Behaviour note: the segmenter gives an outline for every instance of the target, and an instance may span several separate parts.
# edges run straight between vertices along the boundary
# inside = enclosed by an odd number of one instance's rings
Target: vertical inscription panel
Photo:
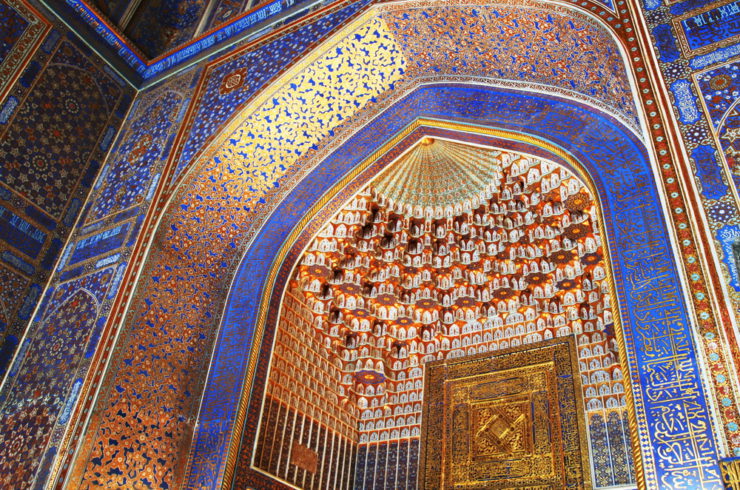
[[[562,338],[532,346],[427,364],[424,414],[423,418],[420,487],[459,489],[495,488],[580,489],[591,488],[581,395],[573,341],[569,338]]]

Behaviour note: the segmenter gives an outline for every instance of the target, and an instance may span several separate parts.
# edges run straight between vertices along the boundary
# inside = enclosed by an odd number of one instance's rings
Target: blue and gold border
[[[17,39],[5,58],[0,61],[0,102],[5,103],[6,96],[28,63],[45,36],[51,28],[51,24],[31,5],[24,0],[4,0],[2,1],[28,24]]]

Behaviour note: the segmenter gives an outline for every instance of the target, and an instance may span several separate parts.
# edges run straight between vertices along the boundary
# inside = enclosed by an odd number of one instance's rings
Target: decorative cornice
[[[133,86],[143,88],[147,83],[177,69],[195,62],[216,51],[227,47],[259,32],[257,28],[267,29],[283,20],[289,13],[292,17],[307,15],[316,5],[331,2],[303,0],[273,0],[260,5],[237,16],[229,21],[206,32],[189,42],[175,48],[155,58],[149,58],[144,54],[88,0],[66,0],[62,3],[47,3],[43,0],[44,5],[65,21],[82,22],[92,30],[93,35],[98,38],[93,41],[102,42],[119,62],[129,69],[130,73],[122,73]],[[324,9],[314,13],[320,15]]]

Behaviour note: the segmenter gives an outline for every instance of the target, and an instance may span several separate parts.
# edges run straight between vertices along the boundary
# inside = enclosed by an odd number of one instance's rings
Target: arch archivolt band
[[[595,194],[599,196],[602,201],[605,222],[607,223],[607,234],[612,252],[616,249],[620,252],[624,253],[626,247],[622,246],[626,237],[614,237],[617,233],[609,231],[609,225],[614,225],[614,218],[612,217],[615,210],[619,210],[624,211],[624,208],[615,208],[614,204],[614,200],[609,198],[605,193],[610,189],[615,189],[615,186],[610,187],[602,180],[603,176],[598,175],[598,169],[594,168],[589,168],[589,174],[594,178],[591,180],[591,188],[598,190]],[[644,152],[641,156],[639,152],[630,156],[642,160],[643,164],[641,169],[631,168],[626,171],[631,173],[631,177],[642,174],[646,180],[639,182],[643,185],[638,186],[643,191],[650,188],[654,197],[653,204],[653,219],[658,221],[652,221],[650,225],[650,231],[655,233],[658,226],[665,226],[660,213],[661,213],[657,198],[657,189],[654,184],[650,184],[650,175],[649,163]],[[626,269],[624,265],[625,261],[623,257],[618,257],[612,262],[614,266],[620,268],[618,274],[616,285],[620,302],[623,317],[629,314],[629,310],[625,311],[629,306],[630,299],[635,300],[627,295],[629,291],[629,284],[630,278],[624,278]],[[642,460],[646,467],[645,469],[646,479],[655,478],[653,471],[649,467],[650,461],[654,456],[645,450],[649,445],[646,440],[651,436],[643,431],[640,431],[641,436]],[[543,138],[539,138],[535,135],[523,135],[522,127],[518,127],[518,131],[514,132],[509,128],[503,129],[501,134],[506,133],[510,135],[515,134],[519,141],[529,140],[525,142],[531,143],[536,141],[542,144]],[[419,92],[433,92],[436,90],[444,92],[445,90],[451,91],[450,95],[456,91],[474,91],[479,90],[485,93],[485,89],[466,87],[423,87]],[[625,336],[626,351],[630,354],[634,353],[636,348],[634,342],[636,333],[640,336],[639,327],[628,329]],[[568,156],[568,152],[561,147],[562,142],[558,141],[558,145],[551,142],[544,146],[551,151],[554,156]],[[646,413],[639,413],[642,411],[639,407],[639,400],[638,403],[638,408],[635,414],[637,418],[637,427],[641,427],[649,426],[649,415]],[[639,375],[637,364],[642,361],[638,359],[630,358],[628,364],[634,381]],[[671,260],[670,246],[663,233],[663,249],[664,254],[662,261]],[[569,165],[577,169],[582,167],[584,161],[588,162],[588,159],[581,155],[581,158],[576,158],[574,166],[573,162]],[[316,209],[323,205],[329,201],[328,195],[321,191],[321,197]],[[644,210],[645,206],[649,205],[645,202],[641,202],[640,200],[630,199],[631,202],[638,205],[638,211]],[[347,180],[342,182],[350,182],[356,173],[360,172],[359,167],[354,167],[351,175],[346,176]],[[503,91],[497,90],[492,90],[496,95],[489,94],[489,102],[498,96],[501,97]],[[229,309],[227,305],[227,311],[224,320],[224,325],[228,325],[230,320]],[[684,342],[690,342],[690,332],[684,331]],[[673,287],[675,291],[679,292],[677,279],[674,275],[674,283]],[[572,144],[569,149],[577,153],[578,151],[578,144]],[[616,223],[621,226],[625,226],[627,222],[622,219]],[[267,313],[263,308],[260,312],[263,318],[267,318]],[[501,120],[505,120],[511,123],[511,119],[501,114]],[[282,214],[278,209],[273,213],[276,217]],[[236,456],[231,453],[230,460],[236,462]],[[694,379],[698,387],[699,378],[695,373]],[[656,243],[650,243],[650,249],[656,249]],[[628,221],[632,223],[640,219],[633,217]],[[674,296],[677,300],[680,296],[680,293],[674,293]],[[644,393],[637,392],[638,401],[640,396],[644,396]],[[278,275],[277,268],[271,274]],[[295,229],[302,229],[303,223]],[[460,126],[459,122],[450,124]],[[537,129],[533,128],[532,132],[537,133]],[[476,98],[476,102],[481,102],[480,98]],[[266,234],[270,234],[268,230],[263,230]],[[463,116],[459,113],[456,113],[455,116]],[[332,209],[337,209],[337,206],[331,206]],[[235,285],[239,281],[239,277],[237,277]],[[243,406],[239,410],[247,410]],[[625,288],[625,283],[628,283],[628,288]],[[273,296],[273,301],[279,297]],[[628,321],[635,321],[628,317]],[[476,129],[481,132],[480,126]],[[682,308],[678,302],[677,307]],[[245,392],[252,392],[252,390],[246,390]],[[342,153],[341,148],[337,153]],[[268,340],[265,345],[270,345]],[[282,251],[281,253],[287,253],[287,251]],[[423,95],[416,96],[423,98]],[[516,96],[509,96],[515,99]],[[283,257],[279,256],[278,261]],[[642,423],[638,420],[642,418]],[[581,161],[580,165],[576,162]],[[277,290],[282,289],[278,286]],[[640,260],[632,258],[631,260]],[[253,272],[255,269],[249,269]],[[651,279],[647,278],[649,283]],[[271,289],[265,289],[267,292]],[[245,379],[251,379],[250,376]],[[342,187],[341,183],[338,187]],[[662,221],[663,225],[659,225]],[[618,242],[622,239],[622,243]],[[257,325],[265,325],[261,323]],[[591,148],[592,152],[595,149]],[[320,197],[317,194],[317,199]],[[646,231],[642,230],[643,234]],[[285,242],[290,244],[290,241]],[[264,308],[265,303],[262,303]],[[683,324],[688,325],[688,322]],[[673,270],[675,274],[675,267]],[[649,479],[647,483],[650,484]],[[666,262],[668,265],[670,262]],[[253,362],[254,356],[251,362]],[[246,447],[244,444],[242,447]]]

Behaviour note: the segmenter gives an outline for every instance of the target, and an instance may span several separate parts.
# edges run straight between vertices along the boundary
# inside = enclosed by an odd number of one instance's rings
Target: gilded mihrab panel
[[[571,338],[559,338],[533,347],[512,349],[494,355],[486,354],[435,362],[427,364],[423,421],[423,443],[419,483],[422,488],[521,488],[534,489],[591,488],[588,466],[588,454],[574,344]]]

